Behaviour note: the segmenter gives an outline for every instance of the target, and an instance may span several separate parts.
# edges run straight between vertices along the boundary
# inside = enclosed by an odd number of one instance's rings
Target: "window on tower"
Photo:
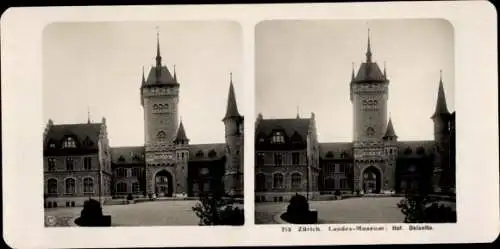
[[[159,131],[157,134],[157,138],[160,139],[165,139],[166,137],[166,133],[163,131]]]
[[[375,131],[372,127],[368,127],[366,131],[366,135],[369,136],[373,136],[375,135]]]

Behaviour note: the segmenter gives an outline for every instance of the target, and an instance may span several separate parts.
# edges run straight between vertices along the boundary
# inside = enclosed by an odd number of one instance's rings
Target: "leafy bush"
[[[337,195],[337,197],[342,195],[341,191],[337,190],[336,190],[334,194],[336,197]]]
[[[233,207],[231,203],[231,199],[225,201],[222,196],[211,194],[201,194],[198,203],[192,209],[195,213],[200,219],[199,226],[214,225],[244,225],[244,210],[237,207]]]
[[[130,192],[127,197],[128,202],[129,201],[133,200],[133,196]]]
[[[356,196],[360,196],[361,194],[360,195],[360,190],[358,189],[355,190]]]
[[[401,211],[405,216],[404,223],[447,223],[456,222],[456,211],[453,211],[451,207],[446,206],[442,204],[438,204],[436,201],[432,200],[426,195],[408,195],[398,203],[398,207],[402,210]]]

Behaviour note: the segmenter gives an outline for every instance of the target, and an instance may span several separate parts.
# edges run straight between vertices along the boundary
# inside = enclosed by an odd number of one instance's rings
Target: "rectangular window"
[[[48,158],[48,170],[51,171],[55,171],[56,165],[55,158]]]
[[[346,172],[345,171],[345,165],[344,164],[340,164],[339,172],[340,171],[342,173]]]
[[[292,155],[292,164],[295,165],[299,165],[300,163],[300,153],[298,152],[293,152]]]
[[[259,166],[263,166],[264,164],[264,153],[262,152],[257,152],[256,155],[256,165]]]
[[[140,191],[140,184],[136,182],[132,184],[132,191],[135,193],[139,193]]]
[[[84,170],[91,170],[92,168],[92,158],[90,157],[85,157],[84,160]]]
[[[348,188],[347,179],[341,179],[340,182],[340,188],[344,189],[347,188]]]
[[[132,176],[134,177],[138,177],[140,174],[140,168],[132,168]]]
[[[66,160],[66,168],[69,172],[70,171],[74,170],[74,163],[73,158],[69,157],[67,157]]]
[[[281,166],[283,163],[282,153],[274,153],[274,162],[275,166]]]

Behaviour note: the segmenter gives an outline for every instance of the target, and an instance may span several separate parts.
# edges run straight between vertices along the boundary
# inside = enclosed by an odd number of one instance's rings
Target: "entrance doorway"
[[[155,192],[157,197],[172,197],[173,193],[173,178],[171,174],[166,170],[162,170],[156,174],[154,178],[155,188]]]
[[[363,172],[362,178],[363,180],[363,189],[364,193],[380,193],[381,189],[381,174],[379,170],[379,169],[374,166],[368,166]]]

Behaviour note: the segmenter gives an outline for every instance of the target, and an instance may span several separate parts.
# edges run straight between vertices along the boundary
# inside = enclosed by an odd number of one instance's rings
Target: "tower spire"
[[[160,83],[161,73],[161,55],[160,50],[159,33],[158,26],[156,27],[157,31],[157,47],[156,64],[155,73],[156,79],[156,83],[158,84]]]
[[[145,85],[146,82],[145,77],[144,70],[144,66],[142,66],[142,85]]]
[[[392,119],[389,113],[389,119],[385,135],[384,134],[384,138],[391,137],[397,137],[397,135],[395,133],[394,128],[392,123]]]
[[[183,125],[182,118],[180,121],[179,127],[177,131],[176,137],[174,141],[177,142],[188,142],[189,140],[186,135],[186,133]]]
[[[371,49],[370,32],[370,28],[368,28],[368,38],[367,45],[366,60],[368,63],[372,62],[372,54]]]
[[[384,68],[383,73],[384,79],[387,79],[386,66],[386,61],[384,61]]]
[[[224,120],[227,119],[235,117],[241,117],[241,116],[238,111],[234,89],[232,78],[232,71],[230,74],[230,85],[227,103],[227,107],[226,112],[224,119]]]
[[[448,115],[450,114],[447,108],[446,99],[443,85],[442,74],[442,70],[440,70],[440,78],[438,92],[436,107],[435,111],[431,118],[434,118],[442,114]]]
[[[352,64],[352,68],[351,81],[354,81],[355,79],[355,65],[353,61]]]
[[[174,82],[177,82],[176,67],[175,63],[173,66],[174,74],[173,76]]]

